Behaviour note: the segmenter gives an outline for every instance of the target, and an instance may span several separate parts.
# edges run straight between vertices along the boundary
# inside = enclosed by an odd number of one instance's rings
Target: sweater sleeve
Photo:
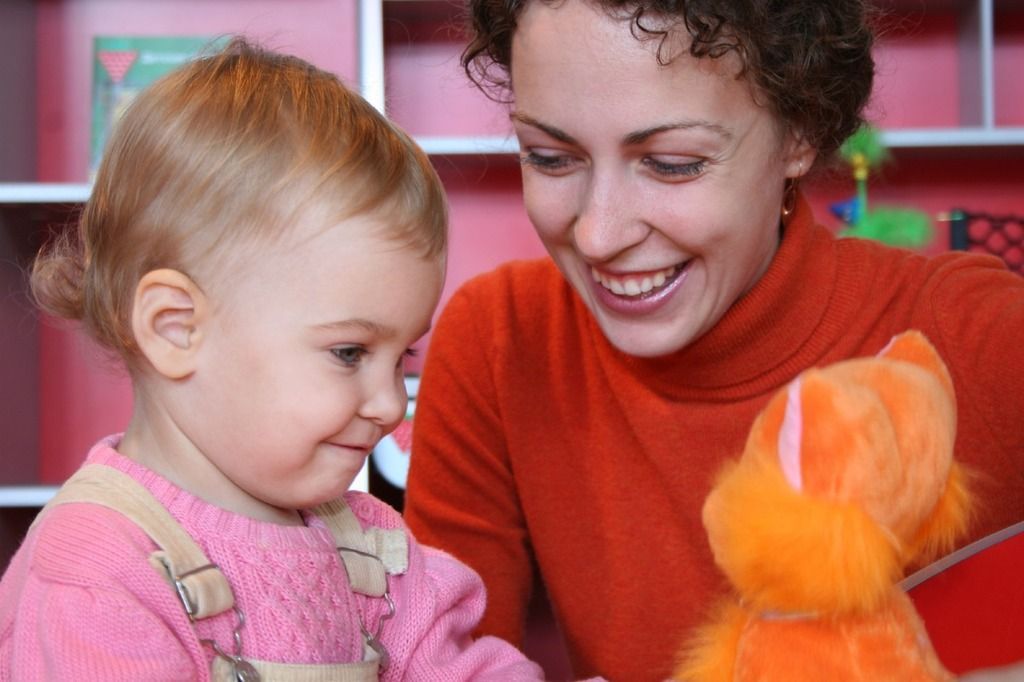
[[[403,573],[388,577],[388,587],[394,607],[394,614],[388,618],[386,601],[378,598],[361,597],[364,622],[371,632],[379,625],[390,662],[383,670],[381,680],[435,680],[439,682],[488,681],[535,681],[544,679],[542,670],[506,641],[492,636],[474,637],[473,633],[483,612],[486,600],[484,587],[478,575],[463,563],[445,552],[418,543],[397,512],[369,495],[350,492],[345,496],[350,506],[365,526],[404,530],[408,539],[408,565]]]
[[[137,528],[124,526],[125,521],[115,513],[89,504],[55,507],[35,530],[5,574],[0,594],[4,601],[4,631],[0,647],[0,678],[18,680],[207,680],[202,653],[181,638],[192,635],[185,616],[166,609],[173,592],[148,563],[148,539]]]
[[[478,632],[499,636],[521,647],[533,577],[532,559],[513,472],[507,456],[505,427],[499,407],[498,390],[493,374],[498,344],[507,342],[508,331],[499,321],[504,298],[493,282],[477,279],[455,294],[440,317],[433,335],[417,401],[412,452],[405,506],[406,521],[424,543],[449,551],[480,574],[487,588],[488,606]]]
[[[403,610],[404,617],[392,627],[402,641],[399,648],[407,651],[403,665],[393,670],[386,670],[381,679],[435,680],[439,682],[482,681],[507,682],[544,680],[542,670],[506,641],[490,635],[474,639],[472,633],[478,623],[485,604],[484,587],[478,576],[455,558],[443,552],[430,548],[414,548],[419,556],[412,561],[416,564],[405,578],[404,600],[409,608]]]

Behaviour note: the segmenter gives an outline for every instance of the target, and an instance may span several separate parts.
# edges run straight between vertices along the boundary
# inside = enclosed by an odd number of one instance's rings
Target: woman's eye
[[[572,157],[565,155],[554,155],[540,154],[534,151],[528,151],[520,155],[520,161],[522,165],[532,167],[542,172],[553,174],[557,174],[569,170],[572,165]]]
[[[357,366],[367,353],[366,349],[360,346],[347,346],[343,347],[336,347],[329,350],[341,363],[347,367],[353,367]]]
[[[657,174],[669,178],[687,178],[699,176],[705,171],[707,165],[706,160],[700,160],[683,163],[673,163],[660,160],[654,157],[644,157],[643,164]]]

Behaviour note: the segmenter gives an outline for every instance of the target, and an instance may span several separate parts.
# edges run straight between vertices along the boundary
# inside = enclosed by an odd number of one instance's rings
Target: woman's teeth
[[[591,273],[594,280],[613,293],[620,296],[641,296],[661,287],[682,268],[678,264],[653,273],[639,276],[614,277],[600,272],[595,268],[591,267]]]

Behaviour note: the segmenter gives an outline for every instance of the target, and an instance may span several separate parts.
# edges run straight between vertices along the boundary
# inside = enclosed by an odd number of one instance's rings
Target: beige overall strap
[[[375,528],[363,529],[355,515],[342,498],[319,505],[313,512],[322,519],[333,534],[353,589],[361,594],[373,597],[384,596],[387,586],[385,576],[403,574],[408,568],[408,539],[404,530]]]
[[[89,464],[79,469],[59,490],[43,511],[60,504],[78,502],[97,504],[117,511],[139,526],[162,549],[151,554],[150,561],[159,572],[166,577],[176,591],[191,619],[199,619],[219,614],[232,608],[235,602],[230,586],[221,571],[209,561],[201,549],[158,500],[143,486],[125,473],[105,465]]]
[[[374,659],[361,662],[341,664],[293,664],[247,660],[259,674],[262,682],[369,682],[378,680],[378,660]],[[216,656],[211,667],[212,679],[216,682],[233,682],[237,680],[229,662],[225,659]]]

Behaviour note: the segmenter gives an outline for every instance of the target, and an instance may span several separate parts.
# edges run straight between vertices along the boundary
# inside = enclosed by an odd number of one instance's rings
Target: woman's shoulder
[[[493,334],[514,335],[517,329],[529,329],[534,332],[549,325],[563,325],[580,304],[572,289],[550,258],[510,261],[468,280],[459,287],[445,306],[439,326],[476,330],[476,334],[490,338]]]
[[[834,242],[838,265],[841,269],[850,270],[870,278],[875,278],[879,271],[890,271],[917,276],[926,273],[934,267],[934,258],[914,250],[887,245],[874,240],[856,237],[835,237]]]
[[[862,240],[840,240],[836,247],[842,254],[837,263],[838,278],[845,288],[860,293],[854,307],[859,311],[873,311],[889,325],[921,329],[949,362],[972,367],[971,373],[997,348],[1000,358],[1020,357],[1018,331],[1024,323],[1024,278],[1010,270],[995,256],[958,251],[926,255]],[[988,354],[978,351],[983,346],[990,348]]]
[[[929,254],[889,246],[870,240],[855,238],[840,238],[835,241],[838,268],[847,276],[860,278],[874,286],[890,286],[929,297],[958,296],[970,289],[1019,291],[1024,289],[1024,279],[1012,273],[1000,259],[991,255],[958,251],[948,251]]]
[[[873,240],[850,237],[835,238],[837,256],[841,263],[860,261],[882,267],[893,267],[927,277],[943,277],[955,272],[983,275],[990,272],[1007,270],[1005,264],[996,256],[985,254],[952,250],[929,253],[887,245]]]
[[[560,292],[568,285],[551,259],[544,257],[536,259],[507,261],[490,270],[473,276],[459,287],[458,293],[466,296],[496,298],[529,293],[544,297]]]

